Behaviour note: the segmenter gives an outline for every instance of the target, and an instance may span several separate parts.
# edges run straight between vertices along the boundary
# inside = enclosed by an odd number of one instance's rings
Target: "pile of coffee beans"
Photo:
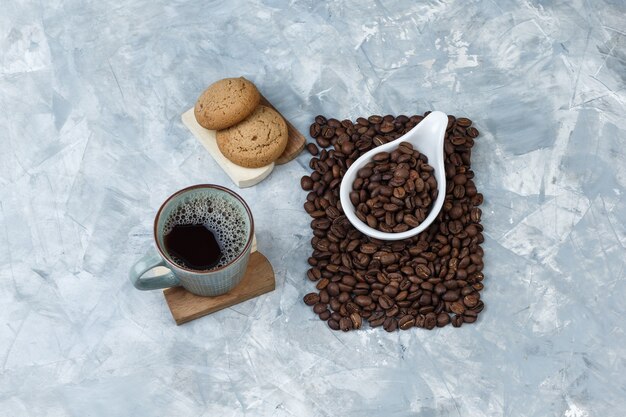
[[[417,327],[431,329],[449,324],[458,327],[465,323],[474,323],[484,306],[479,293],[483,288],[483,228],[480,223],[482,198],[473,181],[474,173],[471,169],[471,150],[479,133],[469,119],[449,116],[445,144],[445,203],[435,222],[416,237],[399,241],[383,241],[367,237],[354,228],[344,214],[339,197],[340,182],[347,169],[359,156],[373,148],[401,136],[420,122],[427,113],[422,116],[375,116],[343,121],[317,116],[309,131],[321,149],[310,143],[307,148],[312,156],[309,165],[313,172],[301,179],[301,187],[308,192],[304,208],[312,218],[313,237],[311,241],[313,252],[308,261],[311,267],[306,276],[315,283],[317,291],[304,295],[304,301],[331,329],[347,331],[360,328],[367,321],[371,327],[381,326],[387,331]]]
[[[386,233],[396,233],[403,232],[416,227],[428,216],[430,207],[437,198],[438,192],[433,166],[428,165],[427,157],[414,149],[412,144],[407,142],[401,142],[398,148],[390,152],[379,152],[372,157],[372,161],[360,168],[353,183],[350,199],[356,209],[355,214],[363,222],[373,228]]]

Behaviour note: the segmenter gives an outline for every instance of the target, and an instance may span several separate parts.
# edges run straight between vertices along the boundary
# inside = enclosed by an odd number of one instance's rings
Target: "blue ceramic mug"
[[[154,223],[154,233],[155,247],[133,265],[129,273],[130,280],[138,290],[152,290],[181,285],[194,294],[204,296],[216,296],[228,292],[238,284],[245,274],[251,250],[254,231],[253,217],[248,206],[242,198],[231,190],[217,185],[201,184],[182,189],[171,196],[164,202],[158,211]],[[228,233],[230,239],[235,238],[239,243],[235,253],[231,253],[227,263],[205,271],[194,270],[177,263],[165,248],[164,239],[173,221],[185,225],[185,215],[211,219],[219,236],[221,232]],[[169,271],[161,275],[149,277],[143,276],[149,271],[159,266],[166,267]],[[218,230],[226,226],[229,230]],[[218,217],[226,212],[225,218]]]

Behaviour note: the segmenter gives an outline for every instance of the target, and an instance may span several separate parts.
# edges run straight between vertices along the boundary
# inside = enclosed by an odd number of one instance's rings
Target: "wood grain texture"
[[[303,150],[306,143],[306,138],[291,124],[287,118],[262,95],[261,98],[260,104],[267,106],[275,110],[282,116],[286,123],[288,128],[288,140],[286,149],[275,162],[275,164],[281,165],[293,160]]]
[[[163,291],[168,306],[177,325],[179,325],[234,305],[274,290],[275,286],[275,277],[273,269],[270,263],[264,255],[258,252],[253,252],[250,257],[246,274],[238,285],[228,293],[214,297],[205,297],[194,295],[182,287],[172,287]]]

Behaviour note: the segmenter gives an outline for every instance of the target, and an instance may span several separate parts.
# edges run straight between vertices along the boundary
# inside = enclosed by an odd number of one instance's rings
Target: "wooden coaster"
[[[304,148],[306,141],[305,137],[281,114],[287,125],[288,129],[288,140],[286,149],[275,162],[266,166],[258,168],[247,168],[236,165],[225,157],[220,151],[216,141],[216,131],[207,129],[199,125],[194,117],[194,107],[182,114],[181,118],[183,123],[200,142],[218,164],[239,188],[244,188],[252,186],[258,183],[267,177],[272,171],[275,164],[284,164],[294,159]],[[261,104],[268,106],[280,113],[268,100],[261,96]]]
[[[166,289],[163,292],[169,308],[176,324],[180,325],[187,322],[237,304],[271,291],[275,290],[275,276],[272,266],[265,256],[259,252],[251,253],[246,273],[241,282],[228,293],[214,297],[205,297],[194,295],[182,287],[174,287]]]

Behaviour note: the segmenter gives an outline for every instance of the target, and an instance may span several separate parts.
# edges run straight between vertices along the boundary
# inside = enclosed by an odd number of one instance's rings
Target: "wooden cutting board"
[[[172,287],[163,291],[168,306],[177,325],[181,324],[229,307],[271,291],[275,290],[275,276],[272,266],[265,256],[259,252],[252,252],[250,257],[246,273],[238,285],[228,293],[214,297],[205,297],[194,295],[182,287]]]
[[[216,131],[207,129],[199,125],[194,117],[194,107],[182,114],[181,118],[183,123],[203,146],[218,164],[239,188],[244,188],[252,186],[258,183],[267,177],[272,171],[275,164],[284,164],[294,159],[304,148],[306,141],[305,137],[281,114],[287,125],[288,129],[288,140],[286,149],[280,157],[273,163],[264,167],[258,168],[245,168],[237,165],[228,160],[220,151],[216,141]],[[265,97],[261,96],[261,104],[272,108],[280,113]]]

